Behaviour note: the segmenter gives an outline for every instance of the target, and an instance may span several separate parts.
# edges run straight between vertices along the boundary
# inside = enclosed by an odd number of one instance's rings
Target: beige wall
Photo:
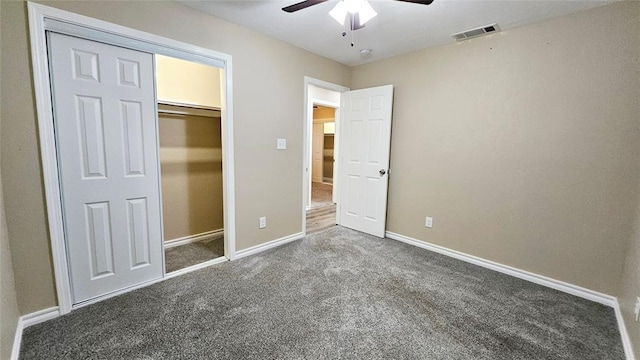
[[[44,192],[37,136],[35,110],[29,53],[25,3],[17,1],[0,1],[1,13],[0,21],[3,51],[0,71],[1,115],[0,152],[2,156],[0,160],[0,167],[4,177],[2,181],[6,211],[7,226],[10,242],[16,287],[21,315],[56,305],[56,298],[44,199]]]
[[[391,168],[387,228],[394,232],[609,294],[618,293],[627,237],[632,225],[638,179],[640,148],[637,105],[639,98],[638,65],[640,2],[623,2],[472,40],[430,49],[357,67],[352,72],[353,89],[388,84],[395,84],[395,96],[391,156]],[[425,216],[434,216],[433,230],[424,227]]]
[[[637,299],[640,295],[640,198],[638,198],[636,208],[634,227],[627,245],[620,289],[617,295],[621,311],[628,333],[636,359],[640,359],[640,322],[635,322],[635,317],[634,310]],[[640,113],[640,101],[636,103],[638,115]],[[640,185],[638,185],[638,192],[636,196],[640,195]],[[640,31],[638,31],[638,37],[640,37]],[[640,114],[638,119],[640,125]],[[638,68],[640,69],[640,63]]]
[[[223,208],[221,123],[219,118],[189,115],[185,116],[170,115],[160,113],[159,118],[159,131],[162,189],[164,240],[170,240],[223,228]]]
[[[635,306],[636,298],[640,296],[640,210],[636,218],[636,223],[634,235],[628,246],[620,293],[617,294],[625,323],[632,345],[636,359],[640,359],[640,323],[635,321],[635,316],[633,312]]]
[[[20,313],[18,308],[13,269],[5,214],[4,199],[0,179],[0,359],[8,359],[11,357],[13,341]],[[0,69],[2,62],[2,55],[6,40],[2,33],[0,33]],[[2,103],[0,100],[0,114],[2,114]],[[2,130],[2,122],[0,119],[0,134]],[[0,18],[3,9],[0,5]]]
[[[10,359],[14,337],[18,321],[20,315],[17,302],[17,295],[14,280],[14,275],[11,257],[9,241],[6,223],[5,212],[2,191],[0,187],[0,359]]]
[[[204,106],[219,108],[221,107],[220,96],[220,69],[215,67],[169,57],[157,55],[155,58],[156,72],[156,81],[157,97],[159,101],[166,101],[176,103],[183,103]]]
[[[51,6],[226,53],[233,57],[236,202],[237,250],[301,232],[302,217],[300,206],[302,199],[302,142],[304,75],[339,84],[349,85],[350,71],[348,67],[236,25],[215,18],[173,2],[141,2],[88,1],[84,2],[50,2],[45,4]],[[20,309],[23,314],[54,306],[56,302],[44,203],[41,166],[39,158],[29,53],[25,3],[2,1],[2,37],[8,41],[2,45],[12,51],[2,53],[2,159],[0,164],[4,177],[4,184],[7,218]],[[288,150],[276,151],[275,142],[278,137],[287,138]],[[258,229],[259,216],[267,216],[268,228]]]

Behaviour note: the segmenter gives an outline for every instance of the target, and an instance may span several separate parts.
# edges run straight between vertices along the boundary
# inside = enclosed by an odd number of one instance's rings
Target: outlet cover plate
[[[433,218],[431,217],[426,217],[425,224],[426,227],[428,228],[432,228],[433,224]]]
[[[634,311],[635,316],[635,320],[636,322],[640,321],[640,297],[637,297],[637,298]]]
[[[266,217],[260,217],[259,220],[259,228],[261,229],[266,228]]]

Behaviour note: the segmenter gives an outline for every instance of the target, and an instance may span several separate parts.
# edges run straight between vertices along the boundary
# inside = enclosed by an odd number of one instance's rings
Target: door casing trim
[[[310,159],[311,155],[310,151],[311,147],[310,141],[311,127],[310,125],[313,121],[313,103],[341,109],[341,104],[330,103],[319,99],[309,99],[309,85],[341,93],[351,90],[350,88],[317,79],[305,75],[304,80],[304,105],[303,128],[303,150],[302,154],[303,158],[302,175],[303,186],[302,187],[302,202],[301,206],[302,212],[302,233],[305,237],[307,232],[306,225],[306,220],[307,202],[310,197],[310,186],[311,166]],[[336,132],[339,132],[339,125],[336,123]],[[339,217],[337,217],[337,222],[339,225]],[[338,216],[338,210],[335,215]],[[334,184],[337,182],[334,179]],[[338,202],[338,207],[341,205]]]

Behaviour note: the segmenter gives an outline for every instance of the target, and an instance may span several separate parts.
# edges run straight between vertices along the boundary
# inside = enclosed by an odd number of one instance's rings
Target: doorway
[[[306,107],[307,111],[305,119],[305,160],[304,187],[303,226],[306,234],[316,233],[332,227],[339,223],[337,208],[339,207],[339,195],[337,178],[339,173],[339,137],[341,93],[348,90],[348,88],[305,77]]]
[[[335,224],[380,237],[385,237],[386,214],[390,156],[391,126],[393,102],[393,85],[388,85],[351,91],[347,88],[305,76],[305,106],[307,110],[303,128],[305,136],[303,155],[303,233],[308,235],[307,227],[311,228],[308,217],[311,204],[312,178],[313,106],[318,105],[335,108],[335,127],[334,150],[335,165],[333,176],[334,180],[332,191],[333,201],[336,205]]]
[[[336,205],[334,196],[334,167],[338,165],[335,160],[335,135],[336,113],[340,109],[314,103],[313,108],[311,154],[311,187],[309,208],[306,214],[307,222],[307,233],[312,234],[329,228],[337,224],[336,217]]]

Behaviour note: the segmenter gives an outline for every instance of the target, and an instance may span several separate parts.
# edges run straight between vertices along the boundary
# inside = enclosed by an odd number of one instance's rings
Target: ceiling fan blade
[[[283,11],[291,13],[296,11],[301,10],[314,5],[327,1],[328,0],[307,0],[282,8]]]
[[[398,1],[412,3],[424,5],[429,5],[435,0],[395,0]]]

